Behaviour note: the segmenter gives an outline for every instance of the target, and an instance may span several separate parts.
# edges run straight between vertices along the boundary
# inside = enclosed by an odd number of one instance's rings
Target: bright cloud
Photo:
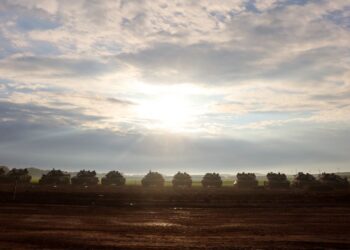
[[[132,166],[130,157],[139,157],[129,147],[135,136],[142,138],[165,138],[174,132],[182,139],[187,136],[191,138],[189,145],[198,145],[193,166],[199,171],[205,161],[225,170],[229,164],[256,168],[257,164],[246,159],[262,158],[263,144],[275,140],[286,152],[281,153],[277,147],[270,146],[265,154],[273,160],[261,161],[262,165],[277,164],[288,167],[315,160],[314,167],[319,166],[318,155],[330,169],[335,166],[345,167],[350,161],[337,147],[319,149],[319,141],[307,136],[313,130],[319,138],[333,138],[349,150],[350,144],[341,142],[338,135],[350,130],[350,3],[342,0],[327,1],[297,0],[171,1],[157,1],[135,0],[131,1],[43,0],[37,1],[3,0],[0,4],[0,134],[5,135],[10,127],[16,128],[6,136],[8,143],[1,147],[21,150],[23,137],[38,135],[38,128],[44,125],[45,135],[42,143],[51,143],[54,149],[55,140],[45,138],[67,130],[103,138],[99,129],[118,138],[125,138],[117,148],[125,147],[127,158],[107,162]],[[222,143],[222,153],[212,154],[212,160],[206,159],[213,143],[208,138]],[[285,155],[291,149],[289,161],[272,156],[276,154]],[[178,158],[169,165],[181,167],[185,163]],[[9,164],[20,164],[11,157],[3,155]],[[148,157],[144,156],[132,162],[139,166]],[[150,153],[150,164],[161,164]],[[229,148],[233,145],[239,154],[233,157]],[[82,165],[73,157],[67,165]],[[63,135],[60,144],[71,142]],[[304,141],[306,145],[303,151],[297,149]],[[155,145],[140,139],[137,143]],[[174,159],[179,156],[175,154],[165,156]],[[252,151],[248,157],[245,152],[247,148]],[[111,151],[105,158],[113,158]],[[312,157],[305,156],[306,152],[311,152]],[[324,159],[323,155],[329,155],[329,161]],[[40,159],[31,163],[40,165]],[[27,159],[38,159],[29,155]],[[170,144],[177,144],[171,139]]]

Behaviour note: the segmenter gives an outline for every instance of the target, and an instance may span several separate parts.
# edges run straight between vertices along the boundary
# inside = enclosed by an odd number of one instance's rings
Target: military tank
[[[13,168],[7,173],[4,179],[5,182],[11,183],[15,183],[15,182],[24,184],[28,184],[31,182],[31,178],[32,178],[29,174],[29,173],[28,169],[19,169]]]
[[[340,189],[349,188],[349,182],[347,178],[346,177],[342,177],[333,173],[322,173],[319,177],[319,182],[324,186],[333,189]]]
[[[221,177],[218,173],[206,173],[203,178],[201,182],[203,187],[205,188],[212,187],[221,187],[223,183]]]
[[[53,169],[46,174],[42,175],[41,179],[39,180],[39,184],[46,185],[66,185],[70,184],[70,174],[67,173],[60,170],[57,170]]]
[[[111,171],[107,173],[105,177],[102,178],[101,183],[103,185],[121,186],[124,186],[126,181],[124,176],[118,171]]]
[[[265,186],[268,188],[275,189],[285,189],[290,187],[290,183],[288,180],[286,175],[282,173],[275,173],[271,172],[266,175],[268,180],[266,184],[265,182]]]
[[[192,180],[191,176],[188,173],[184,172],[179,172],[174,175],[172,182],[174,188],[188,188],[192,186]]]
[[[96,171],[94,171],[82,170],[78,172],[77,175],[71,178],[71,183],[74,185],[79,185],[86,186],[97,185],[99,181],[98,178],[97,176],[96,178]]]
[[[2,183],[6,181],[6,173],[4,168],[0,167],[0,183]]]
[[[165,182],[164,178],[163,177],[160,173],[156,172],[149,171],[143,178],[141,181],[142,185],[142,186],[147,187],[163,187]]]
[[[303,188],[301,189],[309,188],[313,188],[319,185],[319,183],[316,178],[312,175],[308,173],[299,172],[297,175],[296,174],[292,183],[292,186],[296,188]]]
[[[237,173],[236,178],[237,176],[237,179],[234,185],[235,186],[239,188],[255,188],[258,186],[258,182],[256,179],[256,175],[253,173],[247,173],[241,172],[243,173]]]

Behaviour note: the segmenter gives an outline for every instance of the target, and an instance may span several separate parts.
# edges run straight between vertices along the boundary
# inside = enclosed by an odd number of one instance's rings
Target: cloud
[[[73,91],[69,89],[49,87],[41,84],[32,85],[9,82],[1,84],[0,93],[0,116],[3,121],[18,121],[35,123],[40,124],[51,124],[52,126],[63,125],[69,125],[74,127],[87,128],[96,128],[101,127],[113,130],[117,130],[122,126],[126,129],[132,125],[126,126],[129,115],[130,109],[137,104],[129,100],[115,97],[108,97],[91,92],[77,91]]]
[[[22,30],[26,31],[33,30],[45,30],[54,29],[60,26],[60,24],[49,20],[47,20],[40,18],[33,16],[35,17],[27,17],[23,16],[18,19],[17,20],[17,27]]]
[[[233,139],[217,138],[197,138],[180,136],[160,135],[118,134],[107,131],[97,130],[78,131],[73,129],[65,128],[55,129],[41,125],[25,126],[22,122],[18,126],[12,122],[11,126],[0,124],[1,135],[5,131],[10,135],[20,133],[22,138],[8,138],[11,142],[1,146],[0,155],[4,164],[26,166],[53,167],[74,170],[81,168],[97,169],[102,172],[112,169],[117,169],[127,173],[141,173],[150,169],[160,171],[164,173],[172,173],[178,170],[184,170],[196,173],[204,173],[210,171],[218,171],[226,173],[233,173],[246,170],[260,172],[275,170],[294,172],[294,167],[303,166],[303,171],[307,170],[316,173],[320,170],[328,171],[336,167],[345,169],[349,160],[348,131],[340,131],[331,134],[326,131],[314,131],[295,137],[293,142],[281,140],[264,140],[257,142]],[[334,145],[343,147],[338,149]],[[331,146],[328,142],[332,142]]]
[[[49,27],[40,31],[40,22],[37,26],[37,30],[25,32],[17,30],[22,27],[4,26],[7,39],[14,42],[14,34],[18,43],[29,43],[21,46],[22,54],[27,50],[38,55],[10,57],[4,61],[2,67],[21,75],[21,71],[32,70],[45,70],[57,80],[66,81],[65,76],[89,76],[129,75],[134,80],[146,81],[152,83],[184,83],[235,84],[252,80],[260,80],[299,81],[304,83],[319,81],[331,76],[342,74],[349,68],[349,62],[345,61],[334,62],[334,58],[344,58],[349,52],[349,32],[345,31],[340,21],[334,22],[335,16],[343,16],[349,6],[342,1],[323,2],[317,3],[310,1],[247,1],[228,1],[217,5],[204,1],[171,3],[160,1],[147,2],[143,1],[106,1],[102,2],[88,1],[77,1],[73,4],[68,4],[64,1],[44,1],[36,3],[29,1],[25,3],[15,2],[7,5],[7,9],[13,9],[12,13],[22,12],[34,14],[22,17],[16,21],[25,20],[26,24],[37,23],[38,17],[49,20],[59,20],[60,26],[50,27],[50,21],[42,22]],[[44,57],[39,47],[46,47],[46,54],[53,53],[54,57]],[[253,5],[259,12],[250,11]],[[30,78],[26,73],[24,77]]]
[[[18,104],[7,102],[0,102],[0,115],[2,120],[6,121],[19,120],[23,122],[29,122],[48,124],[56,125],[63,124],[68,124],[72,125],[81,124],[82,121],[87,121],[103,119],[103,117],[83,114],[81,110],[74,108],[64,110],[64,109],[53,108],[42,106],[35,105],[28,103],[22,104]]]
[[[185,166],[207,170],[217,162],[220,169],[227,171],[233,163],[240,167],[257,166],[289,166],[301,164],[322,165],[330,164],[341,165],[350,160],[336,144],[348,149],[348,144],[339,137],[349,130],[350,53],[349,6],[348,1],[268,0],[264,1],[240,0],[215,2],[211,1],[107,1],[6,0],[0,2],[0,129],[1,138],[5,141],[3,156],[11,163],[21,164],[21,160],[41,165],[47,164],[61,166],[69,165],[98,167],[97,161],[110,165],[126,166],[134,170],[156,166]],[[190,86],[197,91],[187,92],[185,87],[178,92],[200,109],[195,118],[196,124],[189,124],[200,132],[195,139],[159,137],[162,132],[149,129],[153,120],[140,117],[135,110],[147,100],[156,99],[173,91],[173,86]],[[169,140],[174,151],[167,152],[160,142]],[[40,163],[40,148],[48,149],[46,158]],[[309,137],[304,128],[320,132],[314,137]],[[293,138],[294,131],[299,131],[305,140]],[[334,148],[324,147],[330,139],[335,141]],[[15,159],[15,151],[23,152],[22,160]],[[331,136],[321,129],[335,132]],[[28,134],[31,140],[21,142]],[[97,146],[89,145],[88,141],[95,141]],[[66,149],[76,150],[77,154],[72,154]],[[59,157],[54,155],[57,147]],[[165,88],[165,92],[154,90]],[[82,148],[78,150],[68,145]]]
[[[23,74],[24,76],[31,75],[35,75],[39,77],[54,78],[80,78],[98,76],[104,74],[113,70],[117,67],[116,63],[110,64],[99,60],[79,59],[74,58],[46,57],[27,56],[23,57],[14,57],[7,60],[3,60],[0,64],[3,72],[14,72],[12,79],[15,79]]]
[[[152,83],[182,83],[184,82],[208,84],[214,84],[238,82],[243,79],[252,78],[260,72],[251,64],[259,58],[259,53],[254,51],[242,50],[217,49],[211,45],[203,44],[181,47],[183,46],[168,44],[161,44],[149,49],[132,54],[122,54],[118,57],[123,61],[137,68],[141,74],[142,80]]]

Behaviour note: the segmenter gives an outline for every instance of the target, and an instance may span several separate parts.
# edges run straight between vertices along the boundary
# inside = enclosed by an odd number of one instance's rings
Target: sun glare
[[[179,91],[174,91],[170,93],[169,92],[165,93],[164,92],[151,95],[146,99],[139,103],[137,110],[137,115],[146,121],[146,126],[150,128],[162,129],[174,131],[184,131],[188,129],[190,124],[195,118],[196,112],[195,104],[191,101],[190,96],[184,93],[180,93]]]

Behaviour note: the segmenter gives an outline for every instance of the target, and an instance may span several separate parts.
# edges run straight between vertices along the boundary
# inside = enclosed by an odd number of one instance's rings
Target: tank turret
[[[319,177],[319,181],[321,184],[330,188],[340,189],[349,187],[349,183],[347,178],[346,177],[342,177],[333,173],[322,173]]]
[[[160,173],[156,172],[153,172],[151,171],[145,175],[141,181],[142,185],[142,186],[147,187],[163,187],[165,182],[165,181],[163,177]]]
[[[13,168],[7,173],[5,178],[6,182],[10,182],[11,183],[15,182],[20,183],[30,183],[32,177],[29,175],[29,171],[26,169],[19,169]]]
[[[256,179],[256,175],[253,173],[246,173],[242,172],[244,173],[237,173],[236,178],[237,176],[237,180],[235,184],[238,188],[255,188],[258,186],[258,182]]]
[[[124,186],[126,181],[124,176],[118,171],[111,171],[107,173],[105,177],[102,178],[101,183],[103,185],[109,185],[120,186]]]
[[[184,172],[178,172],[178,173],[174,175],[172,182],[174,188],[187,187],[191,187],[192,185],[192,179],[190,175],[188,173]]]
[[[294,178],[292,185],[293,187],[300,188],[309,188],[314,187],[318,185],[318,182],[314,176],[308,173],[304,174],[303,172],[299,172]]]
[[[86,186],[93,185],[97,185],[99,181],[95,171],[82,170],[78,172],[76,176],[72,177],[71,181],[73,185],[82,185]]]
[[[267,187],[273,189],[279,189],[288,188],[290,187],[290,183],[287,178],[285,174],[281,173],[275,173],[271,172],[266,175],[268,180],[266,184]]]
[[[203,187],[207,188],[208,187],[221,187],[222,185],[222,181],[221,176],[217,173],[206,173],[203,178],[201,182]]]
[[[70,184],[70,174],[67,173],[60,170],[57,170],[53,169],[46,174],[42,175],[41,179],[39,180],[39,184],[48,185],[65,185]]]

